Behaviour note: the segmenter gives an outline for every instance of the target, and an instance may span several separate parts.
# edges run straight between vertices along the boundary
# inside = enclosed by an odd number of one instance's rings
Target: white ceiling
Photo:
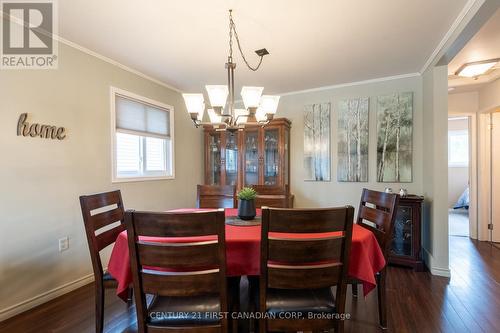
[[[258,60],[253,51],[265,47],[271,52],[264,60],[261,70],[253,72],[246,69],[240,57],[236,56],[237,67],[236,76],[237,85],[265,85],[265,93],[280,93],[397,75],[419,72],[440,42],[468,0],[355,0],[317,0],[313,1],[295,0],[255,0],[251,1],[223,0],[184,0],[180,1],[148,0],[137,1],[127,0],[72,0],[59,2],[60,35],[64,38],[185,91],[193,92],[202,91],[204,84],[226,84],[226,73],[224,67],[228,50],[228,27],[227,10],[232,7],[240,38],[249,60],[254,63]]]
[[[495,13],[477,33],[453,59],[448,66],[448,72],[449,78],[448,82],[449,86],[457,88],[452,92],[461,92],[475,90],[481,88],[484,84],[500,78],[500,63],[496,65],[494,69],[486,75],[482,76],[477,79],[460,77],[453,75],[459,67],[466,63],[491,59],[500,58],[500,10],[497,10]],[[471,85],[471,87],[463,88],[461,87]]]

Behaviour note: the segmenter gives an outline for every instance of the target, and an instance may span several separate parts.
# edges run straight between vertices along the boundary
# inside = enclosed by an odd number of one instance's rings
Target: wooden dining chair
[[[124,209],[120,190],[110,192],[80,196],[80,202],[90,253],[94,273],[95,283],[95,299],[96,305],[95,310],[96,332],[99,333],[103,332],[104,320],[104,290],[107,288],[117,288],[117,282],[109,273],[104,271],[100,256],[100,251],[115,242],[119,233],[125,230],[125,226],[123,222],[124,214]],[[131,299],[131,288],[129,294],[129,299]],[[104,228],[107,228],[102,232],[99,231]],[[116,223],[116,225],[109,227],[110,225]]]
[[[351,245],[354,208],[349,206],[340,208],[316,209],[296,209],[262,208],[261,273],[259,283],[259,311],[263,315],[259,325],[259,332],[274,331],[322,331],[334,328],[336,332],[343,332],[344,323],[341,317],[345,311],[345,303],[350,250]],[[307,238],[295,238],[279,233],[294,233],[309,234]],[[314,233],[325,233],[327,232],[338,232],[333,235],[314,237]],[[286,317],[287,313],[301,314],[301,318]],[[336,296],[333,295],[331,286],[336,286]],[[309,318],[310,313],[316,314],[316,318]]]
[[[137,313],[138,332],[228,332],[228,317],[219,317],[219,313],[228,313],[228,298],[226,281],[225,234],[225,219],[223,210],[206,212],[175,213],[171,212],[161,213],[127,211],[125,215]],[[196,241],[185,243],[167,243],[141,239],[145,236],[154,237],[194,237],[212,235],[214,240]],[[146,294],[154,295],[153,301],[147,306]]]
[[[399,201],[399,195],[395,194],[363,189],[360,201],[357,220],[357,224],[373,232],[382,251],[387,263],[389,248],[391,244],[391,239]],[[383,329],[387,329],[386,290],[386,267],[376,274],[378,303],[379,321],[380,325]],[[357,294],[359,281],[355,280],[350,280],[353,296],[357,298]]]
[[[284,208],[292,208],[294,196],[290,194],[288,184],[284,187],[280,186],[258,185],[251,185],[252,188],[256,190],[257,194],[255,201],[256,207],[260,208],[263,206],[269,207]]]
[[[229,185],[225,186],[207,185],[197,185],[197,208],[237,208],[236,190],[235,186]]]

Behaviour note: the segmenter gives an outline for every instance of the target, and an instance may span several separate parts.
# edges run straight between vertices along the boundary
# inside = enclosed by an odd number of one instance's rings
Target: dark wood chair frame
[[[290,192],[288,185],[282,186],[256,185],[249,185],[257,191],[257,196],[255,202],[257,208],[265,207],[288,208],[292,208],[293,204],[294,196]]]
[[[236,208],[237,206],[236,187],[231,185],[226,185],[222,186],[216,185],[197,185],[197,208]]]
[[[381,249],[382,249],[386,262],[388,262],[388,253],[391,243],[391,238],[393,233],[394,223],[396,217],[397,209],[399,202],[399,195],[363,189],[360,201],[357,220],[357,224],[364,228],[373,232]],[[387,329],[386,278],[386,266],[380,272],[376,274],[379,322],[382,329]],[[359,281],[353,279],[348,282],[351,284],[353,296],[357,298],[358,292],[358,287]],[[365,222],[370,221],[372,224]]]
[[[259,283],[259,311],[265,314],[267,310],[266,301],[268,288],[283,289],[311,289],[337,286],[335,301],[337,314],[345,313],[345,304],[347,284],[347,277],[352,236],[354,207],[349,206],[341,208],[317,209],[300,209],[262,208],[261,273]],[[263,318],[259,323],[259,332],[274,331],[321,331],[334,328],[336,332],[343,332],[344,326],[344,320],[326,319],[283,319]],[[342,231],[342,236],[310,239],[278,238],[269,236],[269,232],[284,233],[316,233]],[[319,262],[328,262],[321,264],[315,264]]]
[[[135,296],[139,332],[200,332],[207,333],[228,331],[228,318],[221,318],[219,324],[192,326],[172,326],[158,327],[147,323],[148,311],[145,294],[150,294],[169,297],[186,297],[210,294],[218,294],[220,299],[220,312],[228,312],[228,297],[226,281],[225,220],[223,208],[212,212],[170,213],[160,213],[127,211],[125,215]],[[194,237],[208,235],[217,235],[217,240],[187,243],[159,243],[139,240],[139,236],[167,237]],[[173,268],[181,268],[183,272],[164,272],[145,269],[142,266]]]
[[[91,259],[94,273],[95,283],[95,306],[96,332],[99,333],[103,332],[104,322],[104,290],[108,288],[117,288],[117,282],[108,274],[104,272],[100,256],[100,251],[115,242],[119,233],[125,230],[124,219],[124,208],[121,193],[119,190],[115,191],[91,195],[80,196],[80,202]],[[119,225],[96,235],[99,230],[119,221]],[[101,211],[95,214],[91,213],[96,210],[103,210],[104,207],[115,205],[117,207],[106,211]],[[132,289],[129,289],[129,302],[132,298],[131,295]]]

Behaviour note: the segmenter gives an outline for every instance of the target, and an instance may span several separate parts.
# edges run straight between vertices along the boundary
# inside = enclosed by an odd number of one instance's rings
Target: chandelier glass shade
[[[262,95],[264,87],[243,86],[241,90],[241,96],[245,109],[236,109],[234,101],[234,71],[237,65],[233,61],[232,49],[233,43],[233,33],[236,40],[240,54],[248,68],[253,71],[257,71],[262,63],[262,60],[265,55],[269,54],[266,49],[257,50],[256,52],[260,57],[260,61],[256,67],[250,66],[245,57],[242,51],[234,22],[232,16],[232,11],[229,9],[229,55],[225,66],[227,70],[228,85],[207,85],[205,86],[210,104],[207,108],[209,122],[203,122],[203,118],[205,109],[205,101],[202,93],[185,93],[183,96],[187,110],[196,127],[203,125],[213,125],[219,130],[235,131],[242,128],[247,124],[251,123],[264,125],[271,121],[276,113],[280,96]]]

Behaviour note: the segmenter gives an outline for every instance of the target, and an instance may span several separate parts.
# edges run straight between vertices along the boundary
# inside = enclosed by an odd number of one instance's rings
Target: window
[[[118,89],[112,87],[111,91],[112,107],[112,141],[113,171],[112,178],[113,182],[161,179],[174,179],[173,142],[173,107]]]
[[[468,131],[464,130],[460,130],[456,131],[448,131],[448,161],[449,167],[468,167],[469,161],[469,154]]]

